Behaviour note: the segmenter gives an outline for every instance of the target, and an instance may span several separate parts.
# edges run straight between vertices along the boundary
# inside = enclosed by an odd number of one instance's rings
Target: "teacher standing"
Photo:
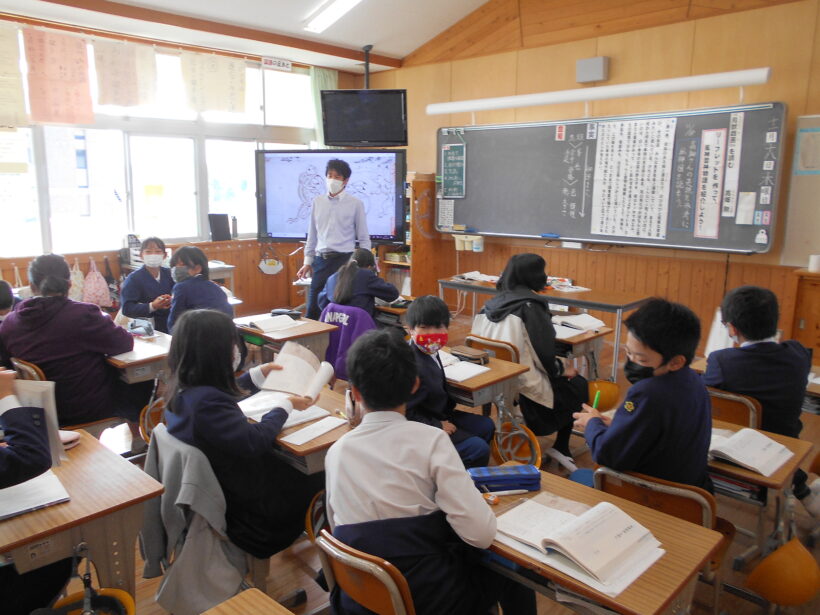
[[[304,264],[297,273],[298,278],[312,277],[308,295],[306,317],[317,320],[321,312],[318,305],[318,296],[325,286],[327,279],[348,261],[358,241],[359,248],[370,249],[371,245],[363,202],[345,191],[351,172],[349,164],[343,160],[333,159],[327,162],[326,173],[327,193],[314,198],[306,244]]]

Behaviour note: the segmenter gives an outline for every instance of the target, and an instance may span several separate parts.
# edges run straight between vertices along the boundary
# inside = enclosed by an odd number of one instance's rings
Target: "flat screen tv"
[[[292,242],[306,239],[314,198],[326,192],[325,175],[327,162],[331,159],[342,159],[351,166],[351,175],[345,190],[363,201],[369,233],[373,241],[404,242],[404,198],[405,150],[399,150],[325,149],[321,150],[265,150],[256,152],[258,231],[260,239]]]
[[[330,146],[353,147],[357,146],[368,147],[407,146],[407,136],[406,90],[321,90],[322,118],[325,144]]]

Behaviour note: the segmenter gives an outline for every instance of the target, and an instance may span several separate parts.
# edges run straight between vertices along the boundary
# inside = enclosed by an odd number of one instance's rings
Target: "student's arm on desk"
[[[98,306],[82,304],[86,311],[82,313],[78,323],[77,338],[83,349],[92,352],[97,352],[104,355],[111,356],[131,351],[134,345],[134,337],[123,328],[115,324],[109,316],[102,314]]]
[[[641,392],[627,394],[627,398],[635,407],[630,413],[623,406],[619,407],[610,425],[606,426],[604,419],[596,418],[590,419],[585,428],[585,438],[589,446],[594,462],[622,471],[629,471],[637,466],[645,451],[651,448],[658,439],[660,432],[659,426],[652,412],[650,400]]]
[[[466,471],[456,450],[452,445],[447,434],[441,432],[436,435],[436,441],[430,457],[430,466],[437,490],[435,496],[436,503],[445,514],[448,522],[463,541],[477,548],[488,548],[495,538],[496,530],[496,517],[477,489]]]
[[[368,277],[367,282],[367,292],[374,297],[390,302],[398,298],[399,292],[397,288],[392,284],[381,278],[373,272],[373,275]]]
[[[42,409],[21,407],[17,398],[13,393],[14,372],[10,370],[0,370],[0,417],[4,427],[7,446],[0,447],[0,488],[6,488],[38,476],[50,468],[51,460],[44,413]]]

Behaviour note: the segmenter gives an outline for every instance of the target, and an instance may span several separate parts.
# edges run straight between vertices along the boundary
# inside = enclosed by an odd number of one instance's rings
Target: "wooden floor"
[[[298,615],[309,613],[326,603],[326,596],[312,579],[320,566],[316,549],[303,537],[290,548],[272,558],[267,592],[274,598],[281,597],[302,586],[308,593],[308,604],[292,610]],[[141,562],[137,563],[137,615],[158,615],[167,613],[153,601],[160,579],[141,579]],[[719,515],[742,527],[753,527],[754,512],[749,506],[718,495]],[[737,536],[724,563],[724,581],[742,588],[747,571],[732,571],[731,559],[749,545],[748,538]],[[722,611],[731,615],[749,615],[763,612],[762,608],[724,592],[721,598]],[[816,451],[820,442],[820,416],[803,413],[804,429],[801,438],[814,442]],[[699,582],[692,613],[703,614],[711,613],[711,587]],[[817,524],[808,514],[799,502],[795,502],[794,508],[799,538],[804,538]],[[462,315],[455,318],[450,329],[450,344],[459,344],[470,329],[471,317]],[[578,467],[592,467],[592,461],[582,439],[574,436],[570,444]],[[542,596],[538,596],[538,615],[554,615],[573,612]],[[820,594],[808,604],[793,608],[790,612],[799,615],[820,614]],[[602,372],[611,364],[612,348],[611,343],[605,347],[601,360]],[[566,474],[553,463],[542,469],[561,475]],[[629,386],[619,371],[619,383],[624,393]],[[553,437],[544,437],[541,448],[549,448]],[[814,546],[813,553],[820,562],[820,547]],[[75,582],[72,586],[75,590],[79,587]]]

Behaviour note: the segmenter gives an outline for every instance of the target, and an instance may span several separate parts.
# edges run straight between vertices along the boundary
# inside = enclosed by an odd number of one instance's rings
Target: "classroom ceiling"
[[[282,58],[297,62],[359,73],[363,72],[362,59],[341,57],[331,54],[157,23],[111,14],[119,12],[117,5],[145,8],[283,35],[353,50],[361,50],[363,45],[373,44],[372,54],[401,59],[484,4],[488,0],[363,0],[321,35],[312,34],[302,29],[306,20],[325,0],[176,0],[133,0],[113,2],[105,0],[1,0],[0,8],[2,12],[173,42],[227,50],[256,55]],[[385,70],[386,66],[371,63],[371,70]],[[80,6],[101,9],[89,10]]]

